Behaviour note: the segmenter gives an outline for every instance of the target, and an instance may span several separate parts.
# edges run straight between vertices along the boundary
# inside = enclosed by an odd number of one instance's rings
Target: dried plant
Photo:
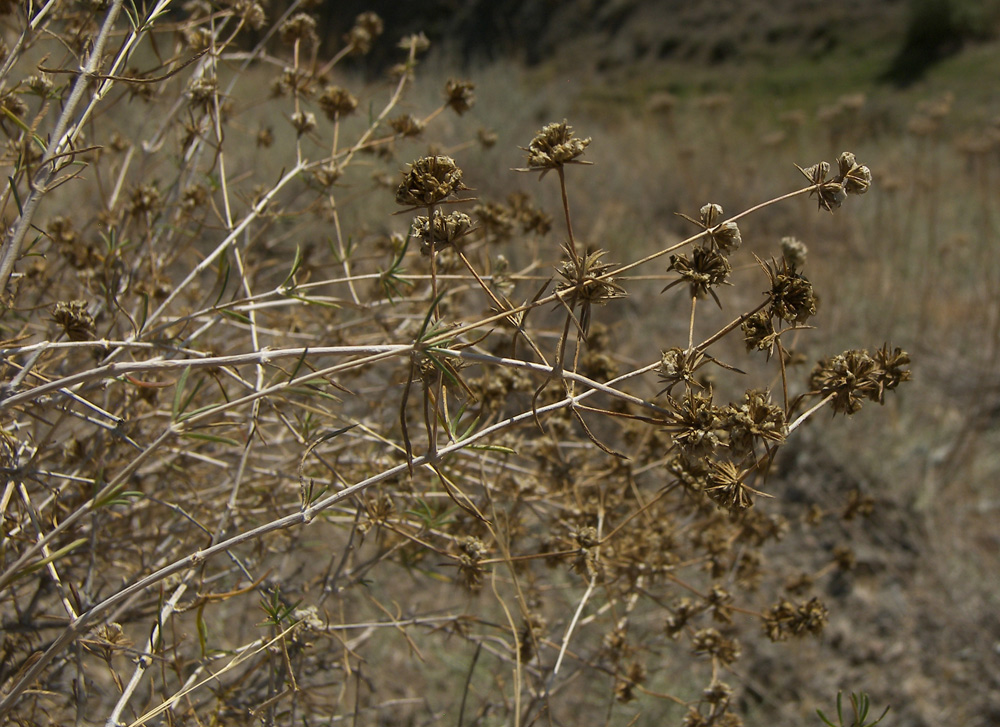
[[[763,550],[785,530],[768,509],[771,465],[788,438],[822,409],[850,415],[909,379],[909,356],[897,347],[850,351],[822,359],[804,383],[794,380],[786,337],[804,333],[818,310],[802,242],[785,240],[778,258],[754,266],[738,223],[759,209],[809,195],[831,212],[869,189],[873,175],[849,154],[801,170],[809,184],[727,219],[715,202],[701,207],[696,234],[636,260],[614,246],[588,247],[574,234],[570,205],[575,175],[590,174],[589,146],[565,121],[547,125],[528,143],[526,171],[558,176],[561,225],[524,192],[499,201],[473,197],[458,151],[407,152],[449,107],[464,119],[477,102],[472,82],[448,80],[442,104],[425,115],[400,109],[428,43],[421,34],[403,39],[388,91],[362,86],[341,64],[371,51],[386,30],[377,15],[365,12],[325,59],[306,2],[273,19],[258,2],[190,3],[182,20],[167,22],[168,0],[145,6],[115,1],[36,5],[2,19],[16,40],[0,70],[9,181],[2,196],[3,382],[0,398],[3,538],[0,566],[0,716],[19,725],[86,720],[125,724],[368,721],[421,709],[413,684],[434,668],[454,685],[441,709],[461,725],[466,714],[526,725],[574,700],[576,682],[621,704],[658,699],[680,707],[684,725],[738,725],[733,688],[724,682],[749,638],[784,640],[821,633],[828,610],[812,591],[795,601],[772,593],[790,574],[762,572]],[[688,341],[637,340],[646,364],[618,356],[603,325],[643,276],[668,281],[652,308],[683,308]],[[727,311],[717,288],[738,285],[762,294],[712,334],[696,341],[696,300],[707,295]],[[719,342],[742,336],[748,358],[772,368],[778,392],[737,368]],[[659,689],[660,662],[691,665],[692,682]],[[452,656],[469,646],[467,674],[433,662],[446,643]],[[729,402],[708,370],[745,392]],[[491,148],[497,135],[470,127],[467,136]],[[373,221],[351,211],[361,198],[379,211]]]

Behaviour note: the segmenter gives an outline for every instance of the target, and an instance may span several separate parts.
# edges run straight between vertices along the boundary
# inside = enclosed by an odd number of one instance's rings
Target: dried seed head
[[[218,86],[217,79],[213,76],[200,76],[191,80],[188,86],[187,91],[190,101],[190,106],[206,109],[211,108],[214,104],[214,100],[218,92]]]
[[[861,195],[867,192],[871,185],[872,177],[870,170],[865,166],[857,164],[853,153],[843,152],[838,159],[840,173],[838,179],[842,180],[845,190],[849,194]]]
[[[831,165],[824,161],[805,169],[798,167],[800,171],[814,186],[809,194],[817,197],[820,208],[832,211],[842,205],[848,194],[864,194],[869,189],[872,179],[871,171],[865,166],[857,164],[855,157],[851,152],[843,152],[838,159],[839,174],[831,180],[827,180]]]
[[[335,163],[331,162],[320,166],[313,171],[313,178],[325,189],[331,187],[339,180],[343,173],[342,168]]]
[[[419,159],[410,164],[396,192],[396,203],[405,206],[427,206],[439,203],[458,191],[467,189],[462,180],[462,171],[451,157],[443,156],[428,156]]]
[[[764,494],[745,484],[744,479],[749,472],[742,471],[734,462],[713,460],[708,462],[707,485],[704,492],[717,504],[726,509],[733,515],[737,515],[753,506],[752,494]]]
[[[832,404],[835,412],[853,414],[861,408],[863,398],[883,403],[885,391],[893,389],[900,383],[910,379],[909,369],[905,368],[909,363],[909,356],[899,348],[890,353],[886,345],[872,357],[865,350],[850,350],[842,354],[820,361],[811,374],[810,381],[811,387],[822,397],[832,396]]]
[[[818,635],[823,631],[828,619],[828,612],[824,605],[815,597],[808,601],[796,605],[786,600],[782,600],[773,606],[765,617],[763,627],[765,633],[772,642],[787,640],[791,636],[799,637],[808,634]]]
[[[709,246],[698,246],[693,249],[691,260],[684,254],[671,255],[668,270],[677,272],[681,277],[663,288],[661,293],[678,284],[685,282],[689,283],[691,296],[698,298],[709,294],[721,308],[721,304],[713,288],[718,285],[726,284],[732,268],[726,257],[719,251]]]
[[[884,400],[884,391],[895,389],[900,383],[910,380],[911,376],[910,370],[906,368],[910,363],[910,356],[898,346],[890,352],[887,342],[874,354],[877,365],[877,372],[874,377],[878,390],[875,400],[881,404]]]
[[[601,262],[601,258],[608,252],[600,249],[588,251],[583,257],[573,256],[568,247],[564,247],[567,257],[557,271],[563,279],[556,287],[557,292],[569,292],[563,299],[572,307],[580,306],[580,324],[584,333],[589,330],[591,305],[595,304],[602,305],[611,300],[626,297],[626,292],[609,273],[615,268],[615,264]]]
[[[314,130],[317,124],[316,118],[314,112],[309,112],[297,111],[292,114],[290,120],[298,135],[301,136]]]
[[[768,312],[770,316],[796,323],[802,323],[817,313],[817,302],[811,282],[799,273],[784,258],[780,264],[774,263],[763,266],[769,279],[770,288],[766,293],[770,301]]]
[[[707,229],[712,227],[716,224],[716,220],[720,219],[723,214],[723,209],[720,205],[713,203],[709,203],[700,208],[700,219],[701,225]]]
[[[347,90],[337,86],[327,86],[324,90],[322,94],[318,99],[318,103],[326,116],[331,120],[348,115],[354,112],[358,105],[358,100]]]
[[[709,238],[717,247],[722,253],[729,253],[734,251],[739,248],[742,243],[741,235],[736,222],[730,221],[721,224],[709,232]]]
[[[712,453],[721,443],[719,435],[720,410],[713,405],[711,390],[705,394],[689,390],[680,402],[669,398],[668,404],[675,414],[667,428],[672,434],[673,443],[688,457],[702,457]]]
[[[71,341],[78,341],[91,340],[95,333],[95,322],[92,316],[87,310],[87,303],[83,300],[73,300],[69,302],[61,301],[55,304],[52,313],[52,320],[63,328],[64,332]]]
[[[682,382],[691,387],[701,387],[694,377],[694,371],[702,356],[696,351],[689,352],[675,346],[662,354],[660,364],[657,369],[660,381],[666,385],[657,395],[670,391],[673,387]]]
[[[281,41],[288,45],[294,45],[296,42],[312,46],[318,42],[318,36],[316,32],[316,19],[305,13],[296,13],[281,24],[279,31]]]
[[[430,41],[423,32],[409,35],[402,38],[396,46],[405,51],[413,50],[415,54],[420,54],[426,52],[430,46]]]
[[[375,40],[381,35],[384,29],[384,24],[381,18],[374,12],[364,12],[357,16],[354,27],[344,36],[345,43],[350,50],[350,55],[365,55],[369,53]]]
[[[773,353],[778,342],[778,337],[773,326],[771,314],[767,311],[761,310],[746,319],[741,326],[744,336],[745,344],[748,352],[753,350],[766,351],[768,360]]]
[[[778,406],[771,403],[770,396],[766,390],[748,389],[745,393],[743,402],[739,404],[731,404],[723,410],[723,428],[729,433],[729,447],[734,456],[743,456],[753,454],[754,444],[758,442],[770,445],[779,445],[784,442],[787,432],[784,411]]]
[[[790,267],[797,269],[803,268],[805,264],[808,250],[805,244],[794,237],[788,236],[781,239],[780,243],[783,257],[788,263]]]
[[[389,124],[395,133],[405,137],[414,137],[420,134],[424,129],[424,124],[419,120],[409,114],[405,114],[389,120]]]
[[[469,81],[461,81],[453,79],[449,79],[446,84],[445,91],[446,105],[459,115],[463,114],[471,108],[475,100],[475,93],[474,95],[475,84]]]
[[[255,30],[259,30],[266,23],[266,14],[262,6],[257,2],[250,0],[237,0],[233,5],[233,9],[236,14],[241,17],[246,24]]]
[[[730,700],[733,690],[728,684],[718,681],[713,681],[703,692],[703,697],[704,701],[711,705],[716,706],[724,705]]]
[[[697,631],[692,638],[692,653],[696,655],[707,655],[717,658],[724,664],[730,664],[740,656],[740,648],[737,641],[724,636],[721,632],[713,628],[705,628]]]
[[[835,412],[853,414],[861,408],[863,398],[872,398],[878,395],[878,387],[872,377],[878,364],[864,350],[850,350],[842,354],[821,361],[814,370],[810,378],[811,387],[823,397],[833,395],[833,407]]]
[[[549,170],[560,168],[569,163],[588,163],[579,161],[577,158],[582,155],[591,141],[590,137],[583,139],[575,138],[573,129],[565,120],[560,123],[552,123],[545,126],[534,138],[527,149],[528,155],[528,167],[526,171],[541,171],[543,175]]]
[[[477,133],[477,140],[483,148],[492,148],[498,142],[498,134],[491,130],[484,128],[480,128]]]
[[[156,214],[161,208],[161,196],[157,187],[153,184],[140,184],[132,190],[127,207],[130,215],[135,216],[139,216],[149,214]]]
[[[427,216],[417,216],[412,223],[410,233],[411,238],[422,240],[421,253],[428,256],[432,250],[437,250],[452,245],[468,234],[474,229],[471,219],[467,214],[455,212],[445,215],[439,210],[435,210],[433,232],[429,228]]]

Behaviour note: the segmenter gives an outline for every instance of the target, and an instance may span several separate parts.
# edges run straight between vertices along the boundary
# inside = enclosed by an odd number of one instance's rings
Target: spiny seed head
[[[890,353],[887,344],[873,357],[863,350],[850,350],[831,358],[820,361],[814,369],[810,378],[811,387],[822,397],[832,396],[832,403],[835,413],[853,414],[861,408],[863,398],[883,404],[884,392],[895,388],[902,382],[910,379],[910,371],[906,367],[910,360],[908,355],[898,347]]]
[[[692,652],[697,655],[708,655],[718,658],[723,664],[730,664],[740,656],[740,648],[737,641],[726,637],[719,631],[713,628],[705,628],[696,632],[692,639]]]
[[[420,120],[409,114],[405,114],[389,120],[389,124],[395,133],[405,137],[414,137],[419,135],[424,129],[424,125]]]
[[[681,401],[669,399],[668,404],[675,414],[667,428],[672,432],[673,443],[679,447],[684,454],[690,457],[701,457],[709,454],[722,444],[719,436],[720,410],[712,404],[712,391],[705,394],[689,390]]]
[[[766,351],[768,360],[773,353],[778,341],[778,337],[774,329],[770,313],[762,309],[746,319],[741,326],[744,336],[745,344],[748,352],[753,350]]]
[[[298,135],[301,136],[314,130],[317,124],[316,118],[314,112],[308,112],[298,111],[293,113],[290,120]]]
[[[843,183],[846,193],[860,195],[866,193],[870,187],[872,180],[872,176],[868,167],[856,163],[854,153],[844,152],[838,159],[840,172],[839,177]]]
[[[787,433],[784,411],[778,406],[771,403],[769,391],[749,388],[745,393],[743,402],[731,404],[723,410],[723,428],[728,432],[730,450],[734,455],[741,456],[753,453],[754,442],[776,445],[783,443]]]
[[[56,303],[52,311],[52,320],[62,327],[68,338],[72,341],[82,341],[91,339],[95,331],[95,323],[94,319],[87,309],[87,303],[83,300],[74,300],[70,301],[61,301]]]
[[[382,34],[384,27],[382,19],[375,12],[364,12],[357,16],[354,27],[344,36],[344,40],[349,49],[351,55],[365,55],[369,53],[372,47],[374,40]]]
[[[745,484],[743,480],[746,475],[734,462],[710,460],[708,464],[707,485],[704,491],[714,502],[734,515],[746,510],[753,506],[751,494],[758,492]]]
[[[331,120],[348,115],[354,112],[358,105],[358,100],[347,90],[338,86],[327,86],[321,95],[318,99],[318,103],[326,116]]]
[[[250,0],[237,0],[233,5],[233,9],[236,14],[241,17],[246,24],[255,30],[259,30],[263,26],[266,21],[266,14],[262,6],[257,2]]]
[[[408,51],[413,50],[415,54],[420,54],[426,52],[430,46],[430,41],[424,33],[420,33],[408,35],[401,39],[397,45],[401,50]]]
[[[315,18],[305,13],[296,13],[281,24],[279,31],[282,42],[288,45],[292,45],[297,42],[309,45],[315,45],[318,41]]]
[[[418,159],[409,165],[396,192],[396,203],[405,206],[427,206],[440,203],[456,192],[467,188],[462,181],[462,171],[451,157],[443,156],[428,156]]]
[[[463,114],[471,108],[475,100],[475,93],[474,95],[475,84],[469,81],[462,81],[454,79],[449,79],[446,84],[445,91],[446,105],[459,115]]]
[[[676,272],[680,275],[679,279],[664,287],[661,293],[682,282],[688,282],[692,297],[701,298],[709,293],[721,308],[721,303],[713,289],[717,285],[726,284],[732,268],[728,260],[721,252],[710,246],[699,246],[694,248],[690,259],[684,254],[671,255],[668,270]]]
[[[799,171],[814,185],[809,194],[817,196],[819,208],[831,211],[840,207],[849,194],[863,195],[871,186],[872,176],[868,167],[858,164],[853,153],[843,152],[838,159],[839,174],[831,180],[827,180],[831,165],[824,161],[805,169],[798,167]]]
[[[577,158],[582,155],[591,141],[590,137],[584,139],[576,138],[572,127],[565,120],[560,123],[552,123],[545,126],[534,138],[527,149],[528,155],[528,171],[541,171],[543,175],[549,170],[560,168],[569,163],[582,163]]]
[[[818,635],[823,631],[828,619],[828,612],[824,605],[817,598],[796,605],[784,599],[772,606],[764,620],[763,629],[770,640],[774,642],[787,640],[790,636],[800,637],[809,634]]]
[[[771,316],[799,324],[817,313],[817,302],[811,282],[799,273],[785,258],[779,264],[773,262],[769,265],[762,265],[769,280],[770,288],[766,293],[771,301],[767,312]]]
[[[411,226],[410,237],[422,241],[421,252],[426,255],[430,254],[432,249],[436,250],[453,244],[473,230],[473,224],[469,215],[457,211],[446,215],[439,210],[435,210],[433,232],[429,228],[427,216],[417,216]]]

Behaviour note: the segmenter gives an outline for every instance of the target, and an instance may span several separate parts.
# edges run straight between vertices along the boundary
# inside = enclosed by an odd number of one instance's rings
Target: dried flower
[[[896,386],[899,382],[909,378],[909,371],[900,367],[910,361],[904,352],[899,351],[898,367],[888,374],[876,359],[863,350],[850,350],[836,356],[820,361],[814,369],[810,378],[810,384],[814,391],[822,397],[832,397],[832,405],[835,412],[849,414],[855,414],[862,406],[862,400],[866,398],[881,403],[884,389]]]
[[[161,196],[157,187],[153,184],[140,184],[133,189],[130,195],[128,206],[129,215],[136,216],[155,214],[161,209]]]
[[[354,26],[344,37],[345,43],[350,49],[351,55],[365,55],[369,53],[373,43],[384,31],[384,24],[381,18],[374,12],[365,12],[358,15]]]
[[[661,293],[685,281],[690,285],[691,297],[700,298],[709,294],[721,309],[721,303],[713,288],[718,285],[726,284],[732,268],[727,258],[718,250],[709,246],[700,246],[693,248],[691,260],[684,254],[671,255],[667,270],[677,272],[681,277],[661,289]]]
[[[685,597],[677,601],[672,607],[672,614],[666,621],[665,630],[669,638],[676,638],[688,623],[691,619],[703,611],[703,607],[689,598]]]
[[[742,243],[741,234],[736,223],[732,221],[717,223],[723,214],[723,209],[719,204],[709,203],[700,208],[700,218],[696,220],[682,213],[676,213],[681,217],[693,223],[707,232],[706,238],[709,247],[714,247],[722,253],[727,254],[739,248]]]
[[[419,159],[410,164],[396,192],[396,203],[406,206],[427,206],[440,203],[456,192],[467,188],[462,181],[462,171],[451,157],[443,156],[428,156]]]
[[[428,216],[417,216],[412,223],[410,233],[411,238],[422,240],[421,253],[428,256],[432,249],[437,250],[452,245],[468,234],[474,229],[471,219],[467,214],[455,212],[445,215],[439,210],[435,210],[433,231],[429,230]]]
[[[729,446],[732,453],[737,456],[752,455],[754,443],[759,441],[768,444],[779,445],[784,442],[787,432],[784,411],[778,406],[771,403],[769,394],[766,390],[748,389],[745,393],[743,402],[739,404],[731,404],[722,411],[723,427],[729,434]]]
[[[471,108],[475,100],[475,93],[474,95],[475,84],[469,81],[461,81],[453,79],[449,79],[446,84],[445,91],[446,105],[459,115],[463,114]]]
[[[52,313],[52,320],[63,328],[64,332],[71,341],[81,341],[93,339],[96,330],[94,319],[87,309],[87,303],[83,300],[73,300],[68,302],[62,301],[55,304]]]
[[[316,19],[305,13],[296,13],[281,24],[279,31],[281,41],[289,46],[297,43],[301,43],[312,46],[318,43],[318,36],[316,32]]]
[[[206,109],[211,108],[218,93],[218,83],[216,77],[212,76],[200,76],[193,79],[188,86],[187,92],[190,99],[191,106]]]
[[[317,101],[326,116],[331,120],[346,116],[354,112],[358,105],[358,100],[348,91],[338,86],[327,86]]]
[[[766,266],[758,258],[758,262],[764,270],[769,280],[769,289],[766,293],[770,301],[768,312],[771,316],[799,324],[816,314],[817,303],[811,282],[800,274],[785,258],[779,264],[775,262]]]
[[[389,124],[395,133],[404,137],[414,137],[420,134],[424,129],[424,124],[418,119],[409,114],[405,114],[389,120]]]
[[[700,457],[709,454],[721,444],[719,434],[720,410],[713,406],[711,390],[705,394],[689,390],[680,401],[669,399],[668,404],[674,412],[674,416],[667,428],[672,434],[673,441],[687,456]]]
[[[528,155],[528,168],[518,171],[540,171],[542,176],[550,170],[560,168],[569,163],[586,164],[591,163],[578,160],[592,140],[590,137],[583,139],[575,138],[573,129],[565,120],[560,123],[552,123],[545,126],[534,138],[527,149]]]
[[[780,244],[783,257],[787,260],[790,267],[797,269],[803,268],[805,264],[808,250],[805,244],[793,236],[782,237]]]
[[[314,130],[317,124],[315,113],[309,112],[298,111],[293,113],[290,119],[292,124],[296,131],[299,137]]]
[[[778,335],[774,329],[771,315],[769,311],[761,310],[745,319],[741,326],[747,351],[758,350],[767,352],[767,358],[769,359],[778,343]]]
[[[715,503],[729,511],[731,515],[737,515],[753,506],[752,494],[762,495],[766,497],[770,496],[753,488],[746,484],[745,479],[752,470],[741,470],[734,462],[710,460],[708,466],[707,486],[704,491]]]
[[[430,41],[424,33],[420,33],[408,35],[402,38],[397,45],[398,48],[407,51],[413,50],[414,54],[420,54],[426,52],[430,46]]]
[[[864,194],[870,187],[872,176],[868,167],[857,164],[854,154],[844,151],[838,158],[839,173],[834,179],[827,180],[831,165],[824,161],[805,169],[796,165],[800,172],[814,185],[809,194],[817,197],[820,208],[832,211],[842,205],[848,194]]]
[[[796,605],[786,600],[781,601],[773,606],[765,616],[763,627],[765,633],[772,642],[785,640],[791,636],[799,637],[808,634],[818,635],[823,631],[828,619],[828,611],[817,598],[813,598],[806,602]]]
[[[740,648],[737,641],[724,636],[721,632],[713,628],[705,628],[696,632],[692,640],[692,653],[696,655],[708,655],[718,659],[724,664],[730,664],[740,656]]]
[[[589,251],[582,257],[573,256],[568,247],[564,247],[568,257],[557,270],[564,280],[557,285],[557,292],[569,292],[562,298],[572,307],[580,306],[580,324],[585,334],[589,330],[591,305],[596,304],[602,305],[611,300],[624,297],[628,294],[609,274],[614,268],[616,264],[600,262],[607,251],[598,249]]]
[[[838,159],[840,173],[838,178],[843,181],[845,191],[849,194],[861,195],[867,192],[871,185],[872,177],[870,170],[865,166],[857,164],[853,153],[843,152]]]
[[[477,140],[483,148],[492,148],[498,142],[498,134],[491,130],[484,128],[480,128],[477,133]]]

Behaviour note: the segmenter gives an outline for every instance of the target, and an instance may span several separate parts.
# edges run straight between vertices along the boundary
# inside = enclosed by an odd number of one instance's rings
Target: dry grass
[[[635,723],[736,724],[770,688],[747,669],[774,642],[822,633],[829,614],[823,602],[858,561],[849,544],[865,549],[865,520],[876,501],[865,488],[821,489],[810,502],[793,477],[811,447],[836,452],[837,432],[801,436],[822,412],[852,413],[908,379],[907,355],[881,343],[892,335],[931,351],[955,314],[977,297],[963,282],[986,254],[988,237],[969,239],[942,276],[914,263],[910,240],[930,259],[951,241],[952,218],[989,225],[997,146],[954,148],[945,110],[929,107],[902,146],[866,126],[867,100],[832,98],[827,113],[857,116],[846,132],[788,119],[782,138],[751,139],[725,96],[575,123],[594,140],[558,122],[563,113],[501,66],[483,72],[474,91],[423,58],[422,38],[404,38],[390,82],[364,85],[348,69],[381,25],[365,15],[334,57],[316,57],[308,20],[278,17],[256,30],[262,44],[248,51],[234,40],[258,20],[251,2],[171,27],[163,17],[129,22],[130,4],[107,3],[117,20],[57,4],[28,31],[18,13],[6,15],[2,99],[11,181],[3,200],[3,533],[0,607],[3,623],[0,713],[21,724],[56,722],[488,724]],[[893,460],[928,407],[924,403],[854,420],[872,446],[832,460],[847,471]],[[924,462],[947,464],[986,440],[963,419],[929,451]],[[87,75],[75,72],[89,57],[74,28],[103,21],[109,45]],[[959,164],[970,164],[964,208],[941,203],[945,181]],[[764,700],[773,714],[829,704],[829,693]],[[921,483],[930,502],[956,484],[940,465]],[[828,169],[806,167],[854,142],[868,168],[845,153]],[[793,234],[809,243],[805,264],[780,239]],[[901,280],[907,293],[880,300],[880,290]],[[995,362],[995,336],[974,363]],[[993,330],[997,311],[969,310]],[[781,537],[817,547],[782,550]],[[918,210],[934,227],[902,217]]]

